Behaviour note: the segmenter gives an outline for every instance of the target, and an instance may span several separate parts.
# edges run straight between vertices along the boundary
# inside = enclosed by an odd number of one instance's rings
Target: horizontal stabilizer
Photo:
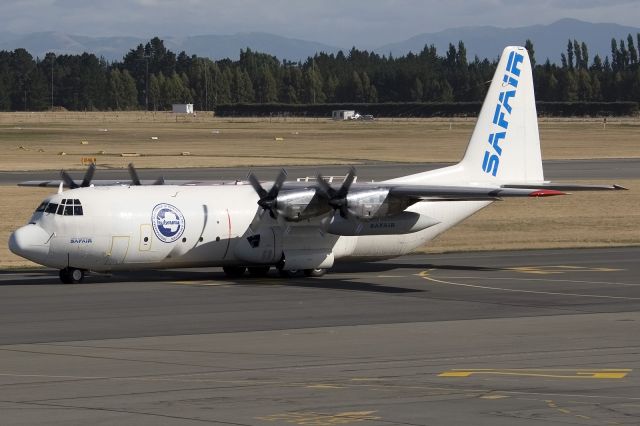
[[[548,182],[534,185],[518,184],[509,184],[501,185],[502,188],[513,189],[539,189],[561,191],[569,191],[573,192],[582,191],[591,191],[614,190],[629,190],[626,188],[616,184],[608,185],[609,184],[601,185],[583,184],[559,183]]]

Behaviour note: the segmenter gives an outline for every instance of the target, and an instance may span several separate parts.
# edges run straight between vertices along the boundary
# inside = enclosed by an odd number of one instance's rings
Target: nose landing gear
[[[77,284],[82,282],[84,278],[84,270],[79,269],[75,268],[68,267],[60,270],[59,275],[61,282],[65,284]]]

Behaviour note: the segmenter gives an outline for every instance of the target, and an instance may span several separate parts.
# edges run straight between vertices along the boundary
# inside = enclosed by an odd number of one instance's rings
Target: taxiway
[[[631,179],[640,178],[640,158],[626,159],[562,160],[552,160],[544,161],[545,179],[556,180],[595,179]],[[245,180],[249,170],[253,170],[262,180],[274,179],[280,169],[279,167],[231,167],[229,168],[143,169],[138,170],[141,179],[154,180],[161,176],[168,180]],[[356,165],[359,181],[383,180],[434,169],[450,165],[449,163],[403,163],[376,162]],[[319,170],[326,176],[345,176],[349,166],[339,165],[332,166],[286,166],[290,180],[308,177],[313,179]],[[59,181],[59,171],[44,171],[0,172],[0,185],[13,185],[24,181],[35,180],[44,181],[48,180]],[[109,180],[128,179],[127,171],[120,169],[106,169],[100,166],[94,178]],[[81,178],[82,173],[72,172],[74,176]]]
[[[3,424],[134,424],[333,425],[337,424],[398,425],[466,424],[483,425],[582,424],[636,424],[640,423],[640,342],[637,331],[640,320],[640,248],[521,251],[409,256],[389,261],[339,266],[324,278],[271,278],[228,281],[217,268],[94,276],[82,285],[59,285],[56,270],[9,271],[0,273],[0,403]]]

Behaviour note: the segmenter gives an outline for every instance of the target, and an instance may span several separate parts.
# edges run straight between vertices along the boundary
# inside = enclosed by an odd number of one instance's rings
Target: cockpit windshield
[[[79,199],[62,199],[60,204],[46,201],[40,204],[35,211],[35,213],[43,212],[46,214],[54,214],[68,216],[83,216],[83,208]]]

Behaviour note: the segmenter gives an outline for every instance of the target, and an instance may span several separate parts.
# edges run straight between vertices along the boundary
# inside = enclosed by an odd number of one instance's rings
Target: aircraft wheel
[[[260,266],[248,267],[248,271],[251,276],[254,277],[264,277],[268,275],[270,268],[269,264],[265,266]]]
[[[278,269],[278,272],[281,277],[286,278],[292,278],[298,275],[299,270],[290,270]]]
[[[326,274],[327,273],[327,269],[321,268],[317,268],[313,269],[305,269],[303,274],[307,277],[320,277]]]
[[[61,282],[67,284],[76,284],[81,283],[84,279],[84,271],[80,269],[74,268],[65,268],[60,270],[59,275]]]
[[[243,266],[224,266],[223,270],[226,276],[230,278],[241,278],[244,274],[247,268]]]

